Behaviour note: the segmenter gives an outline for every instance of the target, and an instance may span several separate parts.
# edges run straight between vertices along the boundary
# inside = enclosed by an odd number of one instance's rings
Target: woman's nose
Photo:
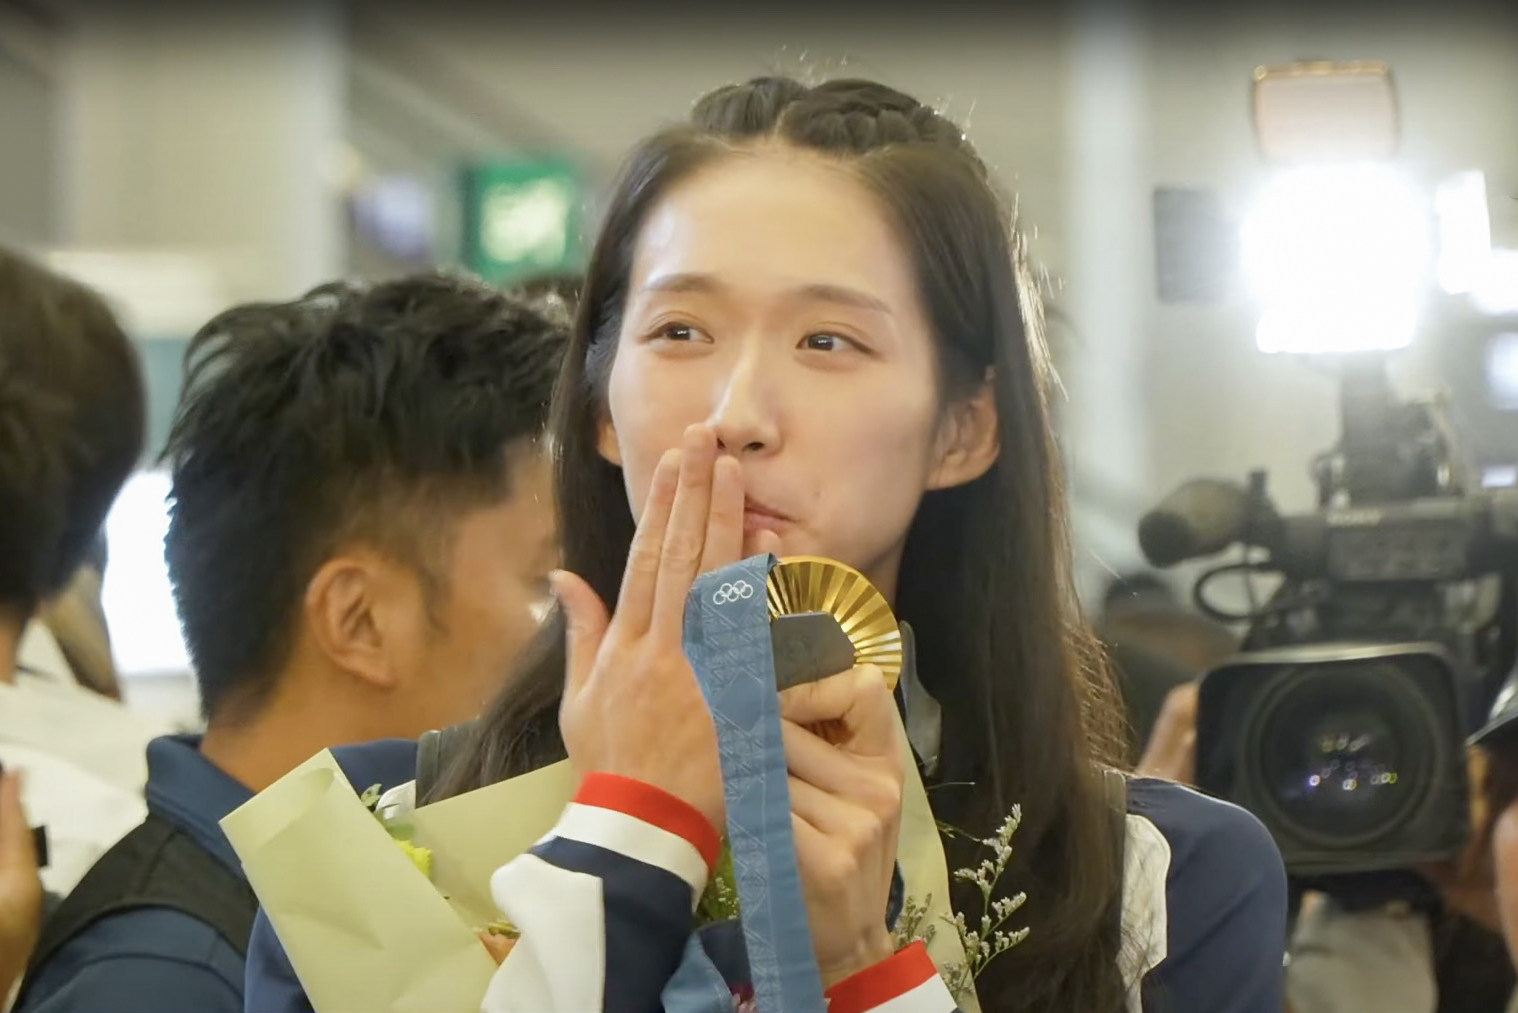
[[[723,383],[710,420],[722,451],[737,456],[746,456],[777,449],[780,439],[772,387],[775,378],[762,368],[757,355],[752,354],[741,357]]]

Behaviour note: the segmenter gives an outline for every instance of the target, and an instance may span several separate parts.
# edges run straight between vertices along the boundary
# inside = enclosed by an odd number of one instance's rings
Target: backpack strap
[[[187,834],[150,812],[144,821],[115,844],[93,866],[44,923],[15,1008],[21,1008],[27,987],[41,967],[68,943],[100,920],[119,913],[149,907],[164,907],[176,910],[208,925],[244,958],[259,902],[247,882],[206,851]]]

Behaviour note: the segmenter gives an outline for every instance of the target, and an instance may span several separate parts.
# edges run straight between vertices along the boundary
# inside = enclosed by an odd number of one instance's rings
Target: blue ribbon
[[[693,668],[715,722],[724,787],[728,832],[741,915],[742,931],[755,1001],[761,1013],[825,1013],[826,1003],[815,959],[795,854],[771,642],[766,582],[776,558],[766,554],[698,577],[686,602],[683,649]],[[665,1000],[694,998],[686,989],[709,977],[684,964]],[[686,964],[700,951],[693,947]]]

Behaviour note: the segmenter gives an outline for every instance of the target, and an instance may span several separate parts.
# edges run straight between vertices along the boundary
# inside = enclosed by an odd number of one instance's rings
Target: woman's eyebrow
[[[891,307],[882,300],[857,288],[833,283],[811,283],[794,288],[788,295],[804,300],[826,302],[891,315]],[[643,287],[645,292],[722,294],[728,288],[712,275],[693,272],[682,272],[656,276]]]

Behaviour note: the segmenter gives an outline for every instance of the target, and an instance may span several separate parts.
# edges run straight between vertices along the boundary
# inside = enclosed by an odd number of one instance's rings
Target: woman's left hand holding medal
[[[894,944],[884,922],[900,829],[905,772],[896,707],[889,685],[879,668],[865,664],[842,674],[786,690],[781,696],[782,730],[788,767],[793,833],[817,961],[825,986],[832,985],[891,956]]]

